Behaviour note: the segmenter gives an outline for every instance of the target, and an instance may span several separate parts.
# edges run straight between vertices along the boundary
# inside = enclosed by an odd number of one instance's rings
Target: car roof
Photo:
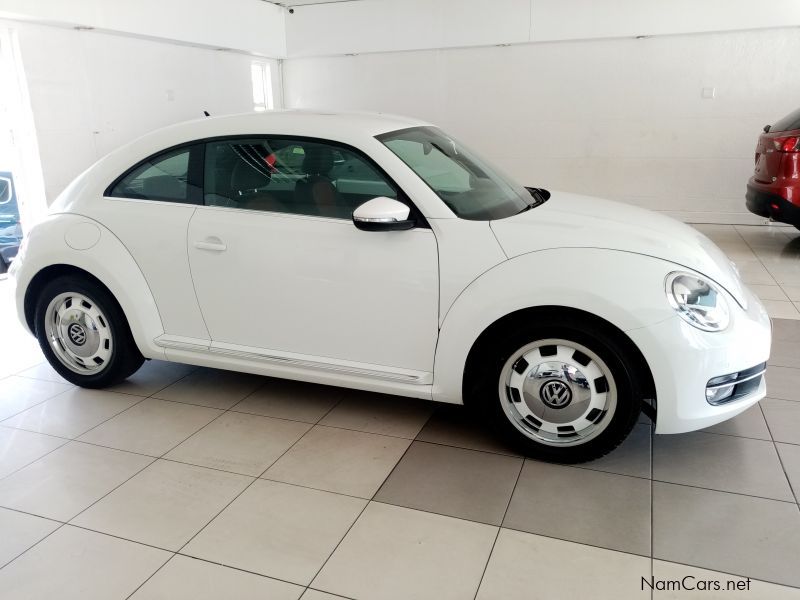
[[[212,137],[237,134],[245,132],[256,134],[290,134],[335,139],[363,136],[372,137],[380,134],[406,128],[431,125],[426,122],[412,118],[388,114],[357,112],[330,112],[303,110],[278,110],[202,118],[181,123],[164,128],[159,132],[176,134],[180,137]]]
[[[383,133],[414,127],[431,125],[423,121],[395,115],[352,112],[329,112],[302,110],[277,110],[271,111],[201,118],[172,125],[150,132],[118,148],[99,160],[75,181],[50,207],[55,211],[64,210],[66,206],[84,205],[101,196],[108,185],[128,169],[148,157],[168,149],[188,143],[214,138],[237,136],[258,136],[262,135],[317,138],[335,141],[363,149],[371,143],[377,143],[374,137]]]

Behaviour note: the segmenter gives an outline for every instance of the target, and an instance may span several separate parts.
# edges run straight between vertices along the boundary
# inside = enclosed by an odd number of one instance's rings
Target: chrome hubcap
[[[55,297],[50,303],[45,314],[45,331],[55,354],[61,363],[74,372],[81,374],[91,374],[100,372],[106,367],[111,357],[113,349],[112,333],[107,319],[97,305],[86,296],[76,293],[63,293]]]
[[[555,446],[572,446],[582,444],[595,437],[607,427],[616,409],[617,391],[610,369],[600,357],[587,348],[574,342],[560,339],[546,339],[529,344],[519,349],[508,359],[501,372],[498,391],[503,408],[510,421],[526,436],[538,442]]]

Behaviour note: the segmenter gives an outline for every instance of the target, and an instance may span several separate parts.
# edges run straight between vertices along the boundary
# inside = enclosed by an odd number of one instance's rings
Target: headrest
[[[243,192],[261,188],[269,184],[271,179],[270,175],[263,173],[247,163],[240,161],[234,167],[232,171],[231,178],[230,187],[233,192]]]
[[[305,155],[302,166],[303,172],[310,176],[319,175],[326,176],[333,167],[334,161],[332,149],[322,146],[310,146],[305,148]]]
[[[184,199],[186,195],[186,184],[175,177],[168,175],[161,175],[145,178],[143,180],[142,191],[145,196],[149,198],[178,199]]]

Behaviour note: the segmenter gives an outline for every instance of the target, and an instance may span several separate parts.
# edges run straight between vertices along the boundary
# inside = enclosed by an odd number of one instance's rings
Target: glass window
[[[113,187],[110,196],[115,197],[178,202],[190,202],[190,187],[188,177],[190,161],[191,148],[183,148],[173,152],[157,156],[147,160],[135,168]]]
[[[218,141],[207,143],[205,155],[205,205],[349,219],[357,206],[379,195],[397,199],[397,190],[366,158],[346,148],[331,144],[303,139],[255,138]]]
[[[800,109],[798,109],[778,121],[770,128],[770,132],[779,132],[800,129]]]
[[[383,134],[376,137],[412,169],[447,205],[459,217],[471,220],[487,220],[500,219],[516,214],[529,207],[534,200],[529,191],[481,159],[470,150],[437,128],[429,127],[418,127]]]

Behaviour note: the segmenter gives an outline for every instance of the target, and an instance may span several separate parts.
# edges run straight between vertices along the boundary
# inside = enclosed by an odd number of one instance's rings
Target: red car
[[[759,138],[755,153],[755,173],[747,182],[746,205],[749,211],[757,215],[793,225],[800,230],[800,108],[774,124],[765,126],[764,131]]]

